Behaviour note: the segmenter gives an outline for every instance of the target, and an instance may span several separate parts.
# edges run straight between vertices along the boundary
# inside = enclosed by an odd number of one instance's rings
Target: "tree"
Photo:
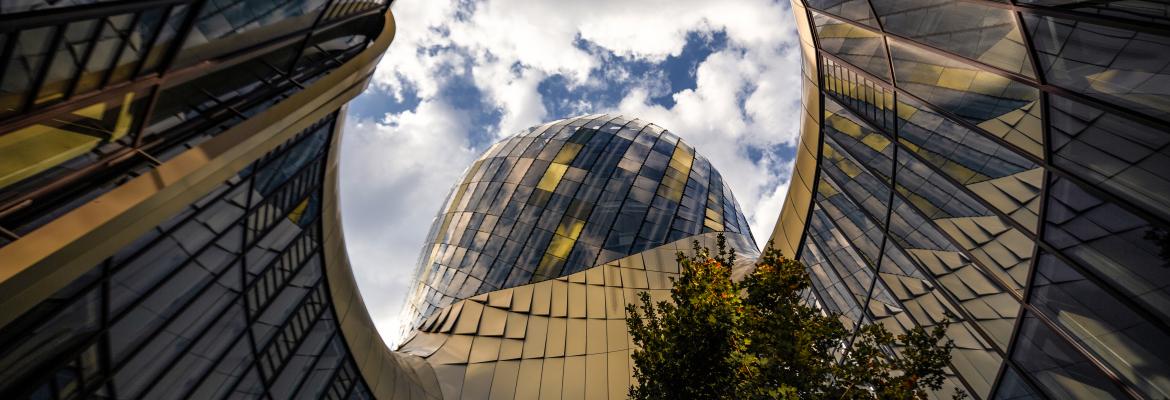
[[[637,348],[632,355],[637,384],[629,390],[632,399],[917,399],[941,388],[953,343],[944,339],[946,324],[928,330],[919,327],[901,335],[893,335],[880,325],[863,325],[855,332],[845,327],[838,315],[825,313],[802,300],[811,283],[802,263],[786,258],[769,246],[754,269],[741,283],[730,279],[735,256],[720,235],[716,253],[695,243],[695,256],[677,255],[681,273],[671,290],[671,301],[652,302],[644,291],[640,296],[640,306],[627,305],[627,326]]]

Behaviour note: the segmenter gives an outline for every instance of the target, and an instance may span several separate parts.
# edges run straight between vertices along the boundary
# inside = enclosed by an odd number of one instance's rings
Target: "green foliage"
[[[724,238],[720,235],[716,254],[695,242],[695,256],[677,255],[681,274],[671,291],[671,301],[652,302],[644,291],[641,295],[641,306],[627,305],[627,326],[637,348],[633,353],[634,375],[638,382],[629,392],[633,399],[924,399],[929,391],[941,388],[953,344],[944,338],[945,324],[929,330],[917,328],[897,337],[878,325],[864,325],[855,333],[843,325],[838,315],[825,314],[801,300],[811,283],[802,263],[782,257],[777,250],[766,250],[753,271],[741,282],[731,281],[731,269],[736,255],[727,250]]]

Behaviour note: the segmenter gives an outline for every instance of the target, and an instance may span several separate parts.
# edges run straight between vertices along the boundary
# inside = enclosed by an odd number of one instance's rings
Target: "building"
[[[978,398],[1165,398],[1170,395],[1170,222],[1170,30],[1169,9],[1162,1],[1080,2],[1057,0],[797,0],[792,5],[801,43],[804,83],[802,133],[793,181],[772,239],[776,248],[805,262],[813,278],[818,303],[850,322],[879,322],[895,332],[952,321],[947,333],[956,343],[945,398],[955,386]]]
[[[423,372],[436,376],[443,398],[484,399],[537,398],[626,399],[632,373],[625,316],[626,303],[637,304],[637,293],[647,291],[656,300],[669,298],[670,278],[678,276],[677,251],[690,251],[694,240],[713,248],[720,233],[741,256],[741,266],[749,266],[758,252],[744,216],[718,172],[703,156],[673,133],[639,119],[610,115],[589,115],[547,123],[498,142],[470,166],[435,219],[423,249],[404,313],[408,338],[397,351],[420,357]]]
[[[411,379],[378,337],[359,297],[345,258],[336,205],[337,140],[345,103],[362,91],[396,29],[386,0],[255,0],[71,1],[25,0],[0,3],[0,398],[220,398],[224,397],[307,398],[390,398]]]

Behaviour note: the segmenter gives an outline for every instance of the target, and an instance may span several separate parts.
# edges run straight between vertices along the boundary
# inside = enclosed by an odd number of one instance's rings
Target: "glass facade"
[[[1170,110],[1165,73],[1170,60],[1166,7],[1155,2],[1099,2],[952,0],[794,0],[792,6],[801,38],[805,87],[802,143],[793,184],[786,204],[772,240],[805,263],[814,279],[814,302],[854,323],[881,323],[894,332],[950,321],[948,336],[956,343],[945,388],[936,395],[945,398],[956,388],[976,398],[1164,398],[1170,395],[1170,356],[1161,344],[1170,341],[1168,292],[1170,257],[1170,187],[1165,184],[1170,165]]]
[[[387,1],[317,0],[157,1],[143,2],[18,0],[0,5],[0,261],[0,399],[151,398],[384,398],[387,386],[370,373],[369,355],[352,351],[359,336],[368,339],[373,327],[353,323],[366,313],[336,299],[346,287],[335,277],[349,273],[347,264],[327,261],[336,252],[335,149],[345,102],[360,92],[395,30]]]

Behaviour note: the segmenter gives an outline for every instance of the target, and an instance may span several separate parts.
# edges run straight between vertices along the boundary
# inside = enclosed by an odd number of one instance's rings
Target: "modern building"
[[[0,398],[391,398],[413,378],[380,340],[361,301],[345,258],[337,212],[337,142],[346,102],[362,91],[396,29],[386,0],[163,0],[157,1],[21,0],[0,2]]]
[[[977,398],[1170,398],[1170,157],[1170,6],[1156,1],[963,0],[793,0],[803,59],[802,133],[793,180],[772,239],[775,247],[805,263],[813,278],[817,303],[829,311],[840,312],[849,323],[881,323],[894,332],[951,321],[947,334],[956,344],[944,397],[957,387]]]
[[[403,318],[409,337],[398,351],[420,357],[424,370],[435,375],[444,398],[482,399],[549,398],[626,399],[632,373],[624,306],[637,303],[637,293],[647,291],[656,300],[668,299],[671,279],[678,276],[677,251],[690,252],[694,240],[714,249],[717,236],[722,233],[747,267],[758,253],[744,216],[722,178],[709,161],[672,133],[642,120],[612,115],[589,115],[542,124],[495,144],[467,170],[436,217],[419,260]]]

